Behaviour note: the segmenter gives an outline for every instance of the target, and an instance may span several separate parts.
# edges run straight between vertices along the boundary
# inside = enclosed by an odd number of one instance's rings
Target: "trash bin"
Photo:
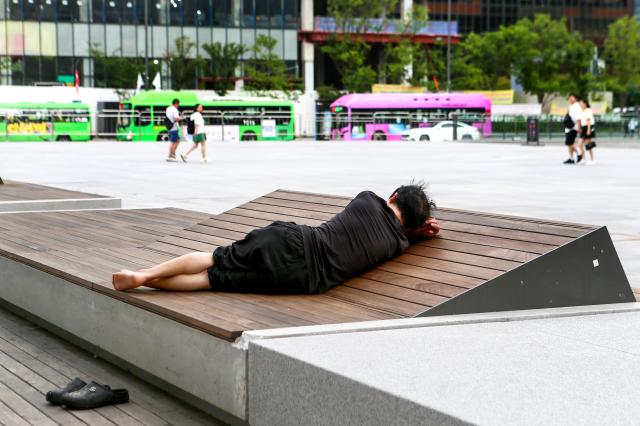
[[[536,117],[528,117],[527,122],[527,143],[539,143],[539,119]]]

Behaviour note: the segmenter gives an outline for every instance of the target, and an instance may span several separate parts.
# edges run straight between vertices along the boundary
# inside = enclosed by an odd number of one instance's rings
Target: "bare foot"
[[[115,289],[122,291],[130,289],[136,288],[144,284],[147,280],[145,275],[141,272],[135,272],[127,270],[123,270],[113,274],[112,277],[112,283]]]

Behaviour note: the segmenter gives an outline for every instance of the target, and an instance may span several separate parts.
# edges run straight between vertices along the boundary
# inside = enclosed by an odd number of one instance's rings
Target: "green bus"
[[[59,103],[55,102],[37,103],[20,102],[18,103],[0,103],[0,141],[87,141],[91,139],[91,115],[88,105],[81,103]]]
[[[160,92],[148,91],[139,94],[121,103],[117,129],[117,139],[125,141],[167,141],[168,133],[164,123],[166,109],[176,97],[180,102],[180,111],[187,116],[192,113],[195,105],[199,103],[203,103],[203,115],[207,139],[227,141],[270,140],[277,141],[294,139],[294,124],[293,105],[292,101],[268,100],[217,99],[202,100],[193,92],[164,91]],[[183,126],[182,133],[186,131]]]

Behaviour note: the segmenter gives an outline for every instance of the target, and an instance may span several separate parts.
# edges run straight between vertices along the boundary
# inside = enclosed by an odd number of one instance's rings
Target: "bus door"
[[[132,131],[134,139],[145,141],[153,141],[157,140],[158,136],[154,130],[150,106],[135,106],[133,113],[133,122]]]

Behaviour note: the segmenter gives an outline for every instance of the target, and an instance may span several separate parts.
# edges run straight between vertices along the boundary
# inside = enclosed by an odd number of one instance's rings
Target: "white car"
[[[442,121],[431,127],[425,127],[413,128],[402,133],[402,140],[411,141],[449,141],[453,140],[453,121]],[[457,124],[457,140],[480,140],[480,132],[474,127],[465,123],[459,122]]]

